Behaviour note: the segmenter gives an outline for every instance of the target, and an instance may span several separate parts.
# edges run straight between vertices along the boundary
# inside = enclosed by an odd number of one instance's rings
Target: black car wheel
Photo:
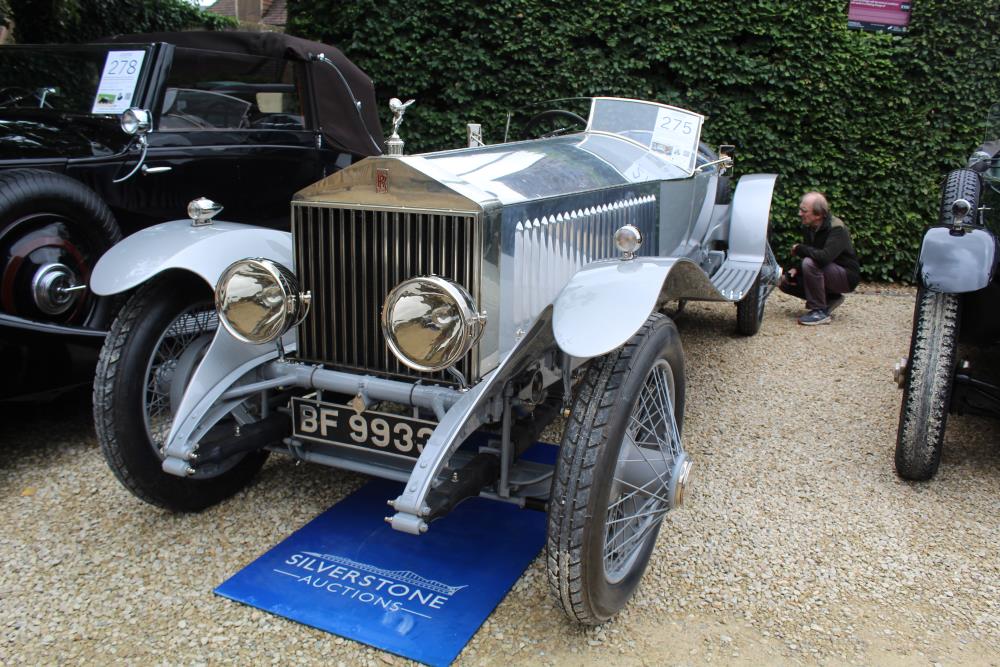
[[[608,620],[626,604],[644,573],[665,513],[681,502],[690,466],[680,440],[684,401],[684,361],[679,335],[672,319],[654,313],[638,333],[619,349],[591,362],[579,387],[563,438],[550,501],[547,537],[547,568],[549,581],[568,616],[584,624],[597,624]]]
[[[895,455],[895,469],[901,478],[918,481],[928,480],[936,473],[940,460],[945,427],[950,404],[957,357],[960,303],[957,295],[937,292],[921,288],[917,295],[910,348],[900,414]]]
[[[0,173],[0,311],[34,321],[99,328],[106,327],[112,314],[110,300],[97,298],[88,288],[91,273],[99,256],[122,238],[121,232],[110,210],[97,194],[80,183],[60,174],[34,169],[17,169]]]
[[[737,330],[741,335],[750,336],[755,335],[759,330],[763,320],[766,300],[771,285],[764,276],[773,261],[773,255],[769,243],[766,248],[765,261],[757,275],[748,293],[736,304],[737,310]]]
[[[219,324],[211,293],[199,279],[167,276],[146,284],[128,301],[113,324],[103,347],[96,373],[93,402],[96,431],[105,457],[118,479],[135,495],[146,502],[175,511],[198,511],[219,502],[244,487],[268,458],[264,450],[236,454],[218,463],[199,465],[196,473],[185,479],[162,471],[163,451],[176,407],[193,372],[212,339]],[[221,432],[233,437],[235,424],[230,417],[213,429],[216,442]]]

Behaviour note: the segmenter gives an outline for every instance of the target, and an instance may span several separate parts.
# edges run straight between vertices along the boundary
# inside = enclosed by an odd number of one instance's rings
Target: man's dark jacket
[[[808,227],[803,227],[803,242],[796,246],[796,255],[802,258],[808,257],[812,259],[822,268],[832,261],[845,269],[851,291],[860,283],[860,266],[854,250],[848,230],[842,220],[832,215],[828,215],[816,231]]]

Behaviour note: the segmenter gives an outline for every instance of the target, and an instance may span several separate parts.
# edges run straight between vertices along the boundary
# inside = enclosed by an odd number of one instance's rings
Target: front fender
[[[576,273],[558,295],[553,307],[553,332],[556,343],[562,351],[572,356],[585,359],[605,354],[624,344],[642,326],[658,304],[671,299],[728,300],[716,290],[702,269],[688,259],[645,257],[626,261],[618,259],[592,263]]]
[[[982,229],[972,229],[960,234],[952,234],[952,229],[945,227],[934,227],[925,232],[918,260],[917,273],[922,284],[931,290],[948,293],[961,293],[972,292],[986,287],[991,281],[995,271],[997,258],[996,238],[989,231]]]
[[[91,290],[98,295],[109,295],[128,291],[164,271],[171,269],[184,269],[199,275],[214,289],[218,279],[226,268],[235,261],[250,257],[262,257],[276,261],[294,271],[291,233],[236,223],[214,222],[209,225],[193,227],[190,220],[176,220],[144,229],[128,237],[114,246],[100,258],[91,276]]]

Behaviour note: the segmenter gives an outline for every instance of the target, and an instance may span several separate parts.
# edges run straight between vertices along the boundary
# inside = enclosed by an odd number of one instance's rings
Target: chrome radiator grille
[[[628,222],[641,230],[644,241],[638,255],[655,254],[656,244],[655,230],[658,217],[658,203],[654,194],[621,200],[607,204],[568,211],[517,222],[514,246],[514,323],[519,327],[526,327],[543,308],[552,302],[571,277],[585,265],[597,260],[620,255],[613,241],[614,231]]]
[[[391,210],[365,210],[294,204],[292,217],[296,267],[302,290],[311,291],[313,300],[309,315],[298,328],[298,357],[346,370],[406,378],[435,378],[450,383],[451,375],[420,373],[401,364],[386,346],[381,332],[380,313],[387,293],[402,281],[413,277],[432,274],[450,279],[464,286],[478,303],[480,299],[481,235],[477,215]],[[466,378],[473,380],[478,372],[477,349],[473,349],[457,366]]]

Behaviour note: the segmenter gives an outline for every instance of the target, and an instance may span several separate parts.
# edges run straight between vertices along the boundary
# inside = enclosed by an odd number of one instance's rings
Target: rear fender
[[[761,264],[764,259],[772,198],[777,176],[773,174],[748,174],[740,178],[734,194],[729,228],[727,260]]]
[[[144,229],[128,237],[111,248],[100,258],[91,276],[91,290],[100,295],[110,295],[125,292],[170,269],[181,269],[200,275],[214,291],[218,279],[226,268],[235,261],[250,257],[261,257],[273,260],[294,271],[291,233],[235,223],[222,222],[196,227],[188,220],[176,220]]]
[[[995,273],[997,260],[997,243],[993,234],[986,230],[978,228],[955,234],[949,227],[934,227],[925,232],[918,260],[917,273],[921,284],[931,290],[948,293],[963,293],[976,291],[985,287],[990,283]]]

